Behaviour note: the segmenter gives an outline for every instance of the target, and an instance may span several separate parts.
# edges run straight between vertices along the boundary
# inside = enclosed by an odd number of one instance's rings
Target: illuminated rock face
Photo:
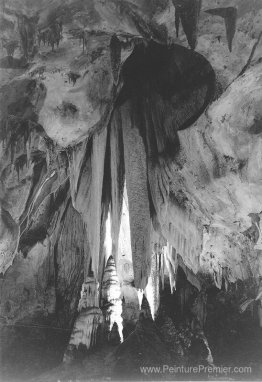
[[[218,289],[240,280],[258,279],[262,274],[262,220],[261,98],[262,78],[260,29],[261,5],[253,6],[244,1],[163,1],[102,1],[78,2],[71,0],[64,4],[59,0],[49,9],[45,0],[34,2],[8,0],[3,10],[4,38],[21,43],[23,58],[17,48],[13,57],[0,61],[3,83],[1,91],[0,172],[0,271],[3,275],[1,292],[6,320],[32,319],[37,310],[43,316],[54,315],[60,326],[64,313],[64,326],[72,324],[78,301],[79,312],[69,344],[77,348],[81,342],[89,349],[95,344],[98,327],[103,324],[101,307],[105,309],[106,324],[109,331],[116,322],[122,339],[122,324],[134,326],[138,318],[143,296],[147,298],[152,318],[157,318],[163,287],[168,277],[171,291],[175,294],[178,266],[184,270],[188,280],[201,295],[206,286],[202,279],[210,277]],[[50,33],[58,22],[61,28],[59,46],[44,44],[43,35]],[[34,278],[40,276],[39,295],[27,298],[26,309],[21,302],[21,284],[31,293],[36,284]],[[200,308],[196,308],[199,321],[204,321],[204,306]],[[34,47],[36,31],[40,37],[38,48]],[[34,18],[38,10],[40,19]]]
[[[99,307],[99,286],[93,277],[88,277],[82,286],[81,294],[78,306],[79,313],[76,319],[67,350],[64,356],[64,361],[66,362],[70,360],[70,356],[74,348],[78,348],[80,345],[85,346],[87,350],[96,344],[97,332],[98,327],[102,324],[103,321],[101,309]]]
[[[123,340],[123,327],[122,308],[121,289],[116,270],[114,259],[111,257],[109,257],[105,269],[103,277],[102,290],[102,300],[101,305],[105,311],[105,321],[107,326],[106,331],[109,332],[108,337],[110,339],[110,333],[112,329],[114,324],[116,323],[121,343]]]

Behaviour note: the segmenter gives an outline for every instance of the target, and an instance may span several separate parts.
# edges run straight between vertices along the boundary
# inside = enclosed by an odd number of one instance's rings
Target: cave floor
[[[158,341],[150,327],[146,334],[129,336],[129,341],[125,341],[120,347],[108,344],[98,347],[83,358],[68,364],[61,364],[67,337],[63,332],[45,332],[45,336],[34,328],[34,340],[32,340],[32,332],[28,329],[21,329],[17,334],[17,343],[13,343],[6,355],[2,354],[1,375],[1,382],[35,381],[40,382],[65,381],[136,380],[188,380],[190,374],[184,373],[173,374],[169,373],[143,373],[138,371],[139,366],[150,365],[162,365],[166,364],[170,366],[180,365],[177,360],[172,361],[172,357],[165,346]],[[216,366],[228,366],[235,367],[252,366],[252,374],[214,374],[202,373],[190,375],[190,380],[261,380],[262,370],[261,360],[262,348],[262,331],[247,329],[243,334],[230,343],[222,344],[222,351],[213,351]]]

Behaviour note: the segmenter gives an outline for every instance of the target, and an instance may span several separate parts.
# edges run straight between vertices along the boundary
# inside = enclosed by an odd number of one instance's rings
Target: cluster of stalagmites
[[[96,345],[98,327],[100,330],[100,334],[106,340],[110,340],[110,335],[112,331],[114,324],[116,324],[120,341],[123,342],[123,331],[122,306],[121,289],[116,270],[115,262],[112,256],[110,256],[106,264],[103,275],[101,290],[99,288],[99,284],[94,277],[87,277],[85,282],[82,286],[81,295],[78,306],[78,316],[75,322],[67,350],[64,357],[64,361],[70,360],[74,352],[75,348],[78,348],[80,344],[84,346],[88,349]]]

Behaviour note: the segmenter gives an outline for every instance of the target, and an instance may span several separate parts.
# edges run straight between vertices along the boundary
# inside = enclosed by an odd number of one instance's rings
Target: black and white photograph
[[[262,0],[0,0],[0,382],[63,382],[262,381]]]

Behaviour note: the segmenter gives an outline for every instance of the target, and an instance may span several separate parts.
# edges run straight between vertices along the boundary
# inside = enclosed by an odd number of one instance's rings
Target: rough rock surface
[[[11,325],[44,321],[71,331],[76,317],[81,289],[91,276],[97,285],[102,285],[105,266],[110,254],[114,257],[121,290],[124,330],[124,337],[135,325],[139,315],[143,293],[147,296],[153,318],[158,312],[161,287],[169,279],[171,292],[175,291],[179,266],[184,270],[190,283],[201,293],[212,284],[220,289],[238,281],[253,280],[257,288],[262,271],[262,129],[261,125],[262,81],[262,6],[259,0],[207,0],[167,1],[129,0],[54,1],[6,0],[1,3],[1,31],[2,35],[0,69],[1,82],[0,155],[0,223],[1,323]],[[100,293],[97,287],[96,303],[92,305],[100,313]],[[84,313],[83,326],[92,321]],[[94,330],[90,327],[87,335],[89,339]],[[103,322],[99,318],[95,329]]]

